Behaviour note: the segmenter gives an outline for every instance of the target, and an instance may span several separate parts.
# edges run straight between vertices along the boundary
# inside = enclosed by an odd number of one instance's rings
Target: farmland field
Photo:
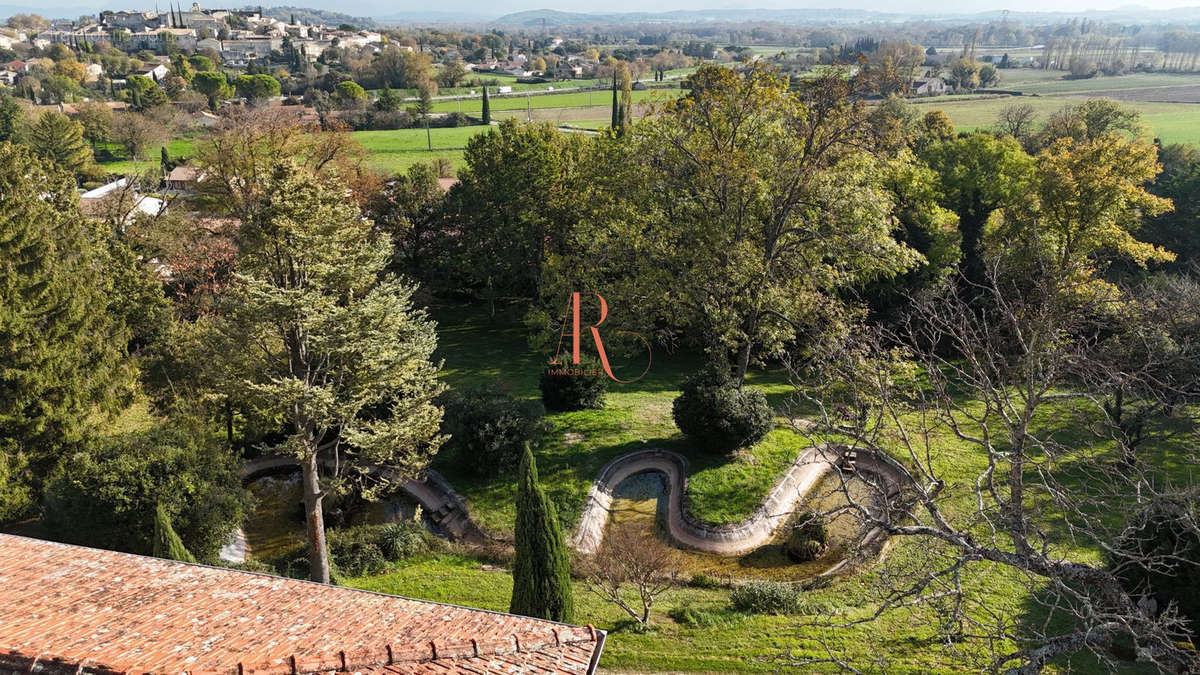
[[[494,112],[509,110],[525,110],[529,108],[566,108],[608,105],[611,101],[611,91],[602,89],[593,91],[556,94],[544,94],[533,96],[494,97],[490,99],[490,109]],[[440,100],[435,102],[433,108],[434,112],[449,113],[458,112],[477,115],[481,113],[482,98],[473,98],[453,101]],[[675,88],[651,89],[632,92],[634,102],[640,102],[665,99],[679,96],[680,90]]]
[[[998,97],[957,101],[946,98],[919,103],[918,110],[942,109],[949,115],[959,130],[970,130],[994,126],[998,114],[1004,107],[1017,103],[1032,104],[1041,122],[1052,112],[1068,104],[1078,104],[1081,99],[1070,97]],[[1130,102],[1129,107],[1139,111],[1151,134],[1167,143],[1196,142],[1200,139],[1200,105],[1183,103]]]
[[[1020,90],[1027,95],[1054,95],[1077,94],[1118,90],[1165,87],[1192,86],[1200,84],[1200,75],[1192,74],[1148,73],[1139,73],[1109,77],[1101,75],[1092,78],[1072,80],[1063,79],[1063,71],[1048,71],[1029,69],[1006,69],[1000,71],[1001,78],[999,88]]]
[[[370,167],[387,172],[400,172],[417,163],[428,162],[438,158],[448,158],[455,169],[463,165],[463,152],[469,139],[476,134],[485,131],[489,127],[477,126],[446,128],[434,128],[429,130],[429,137],[432,141],[432,152],[428,149],[426,129],[417,128],[387,131],[364,131],[354,132],[350,135],[363,146],[367,153],[366,162]]]

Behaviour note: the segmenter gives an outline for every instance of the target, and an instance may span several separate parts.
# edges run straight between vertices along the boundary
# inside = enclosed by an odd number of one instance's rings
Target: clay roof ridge
[[[188,672],[192,675],[300,675],[309,673],[352,672],[399,664],[498,656],[539,651],[551,647],[594,642],[598,639],[597,630],[591,625],[565,630],[554,629],[547,632],[528,631],[490,640],[473,638],[462,641],[437,640],[421,643],[395,646],[389,643],[379,648],[349,652],[341,650],[323,655],[298,656],[293,655],[256,665],[241,663],[227,670]],[[138,669],[118,670],[89,659],[77,661],[46,654],[28,655],[17,649],[9,649],[0,653],[0,667],[10,668],[14,671],[39,672],[55,674],[69,673],[95,675],[141,675],[149,671]]]
[[[445,602],[421,599],[346,586],[342,586],[254,571],[201,563],[183,562],[140,554],[114,551],[11,534],[0,533],[0,539],[11,537],[71,549],[80,549],[94,551],[101,553],[135,557],[168,565],[179,565],[212,570],[235,574],[250,575],[278,581],[280,580],[336,589],[350,593],[360,593],[379,597],[403,599],[407,601],[452,608],[477,613],[483,613],[510,618],[516,618],[571,629],[579,627],[573,625],[553,620],[531,617],[524,617],[501,611],[477,608]]]

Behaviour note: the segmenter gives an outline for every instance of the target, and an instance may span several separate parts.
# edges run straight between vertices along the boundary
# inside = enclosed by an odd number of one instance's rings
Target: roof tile
[[[196,675],[287,675],[307,673],[375,674],[471,672],[488,673],[526,672],[585,673],[602,645],[603,633],[584,627],[283,578],[99,550],[0,534],[0,606],[20,609],[0,614],[0,672],[37,670],[48,674],[128,675],[169,672]]]

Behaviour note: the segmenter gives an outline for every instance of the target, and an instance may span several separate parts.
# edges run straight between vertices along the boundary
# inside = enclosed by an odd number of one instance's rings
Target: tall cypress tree
[[[621,87],[620,104],[618,109],[619,113],[619,135],[624,137],[632,123],[632,84],[630,71],[623,63],[620,70]]]
[[[571,621],[574,612],[568,552],[554,506],[539,485],[536,465],[527,443],[521,462],[517,501],[517,519],[515,531],[514,587],[509,611],[515,614],[565,622]]]
[[[614,66],[612,86],[612,100],[611,127],[615,133],[619,130],[620,120],[620,110],[618,100],[618,94],[617,83],[618,73],[616,67]]]
[[[482,123],[486,125],[490,125],[491,120],[489,96],[486,84],[483,88],[482,109]]]
[[[173,527],[170,517],[162,503],[158,501],[155,512],[153,548],[152,553],[154,557],[194,563],[196,561],[194,557],[187,549]]]

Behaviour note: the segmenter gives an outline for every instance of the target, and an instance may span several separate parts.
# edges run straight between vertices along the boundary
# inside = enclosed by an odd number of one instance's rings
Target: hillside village
[[[369,59],[389,46],[410,53],[423,47],[391,40],[384,33],[344,24],[337,26],[298,22],[293,15],[289,22],[264,15],[260,9],[208,9],[195,3],[189,8],[164,12],[119,10],[101,12],[98,17],[75,21],[55,20],[38,29],[0,28],[0,49],[19,50],[30,47],[45,51],[58,44],[83,55],[117,50],[139,57],[142,62],[129,69],[107,67],[95,60],[85,60],[82,84],[100,84],[96,89],[114,92],[125,85],[128,75],[146,76],[163,86],[171,72],[169,54],[183,52],[204,55],[225,69],[242,70],[281,62],[294,71],[322,65],[341,51],[352,50],[358,59]],[[528,55],[512,44],[502,51],[494,41],[468,55],[453,47],[432,49],[440,62],[461,68],[459,78],[471,73],[562,79],[580,78],[595,74],[600,59],[585,53],[564,53],[562,38],[551,38],[538,47],[549,58]],[[13,86],[43,65],[36,58],[3,63],[0,82]],[[457,77],[442,82],[457,85]]]

